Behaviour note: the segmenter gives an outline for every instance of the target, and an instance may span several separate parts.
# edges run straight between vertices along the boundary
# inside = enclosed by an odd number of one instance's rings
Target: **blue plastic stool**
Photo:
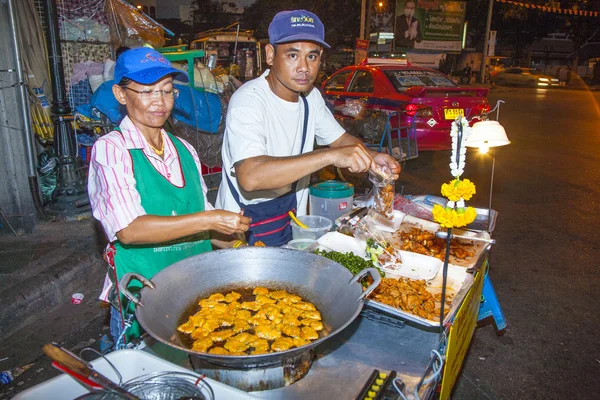
[[[480,307],[478,318],[478,322],[490,316],[492,316],[494,320],[497,331],[502,331],[507,326],[505,318],[501,307],[487,271],[484,280],[482,294],[482,301]]]

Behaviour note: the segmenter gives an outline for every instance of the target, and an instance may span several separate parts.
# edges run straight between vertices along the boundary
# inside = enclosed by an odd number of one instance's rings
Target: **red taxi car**
[[[401,122],[402,126],[411,126],[414,122],[419,150],[445,150],[451,147],[450,129],[452,121],[461,114],[474,123],[483,114],[488,112],[490,108],[487,98],[488,88],[468,88],[460,87],[441,72],[433,69],[409,65],[405,60],[377,60],[369,59],[358,65],[350,66],[340,69],[322,84],[326,99],[334,104],[337,111],[349,100],[361,99],[365,101],[368,109],[390,112],[402,111]]]

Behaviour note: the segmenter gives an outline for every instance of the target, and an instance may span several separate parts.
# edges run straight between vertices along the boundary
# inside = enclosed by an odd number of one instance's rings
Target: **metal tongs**
[[[475,241],[483,242],[491,244],[495,244],[497,240],[489,238],[491,239],[477,237],[473,237],[460,235],[450,234],[450,239],[461,239]],[[448,237],[448,233],[445,231],[439,231],[435,233],[436,238],[437,237],[446,240]]]

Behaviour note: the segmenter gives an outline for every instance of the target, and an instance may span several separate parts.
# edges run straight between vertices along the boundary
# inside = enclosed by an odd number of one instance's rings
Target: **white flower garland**
[[[460,177],[464,171],[466,155],[466,148],[465,144],[467,139],[471,132],[471,128],[466,118],[462,117],[457,117],[455,121],[453,121],[451,129],[452,145],[452,151],[450,167],[452,176],[456,178]],[[462,126],[462,138],[461,143],[458,143],[458,126],[459,120]],[[459,161],[457,165],[457,151],[460,155]]]

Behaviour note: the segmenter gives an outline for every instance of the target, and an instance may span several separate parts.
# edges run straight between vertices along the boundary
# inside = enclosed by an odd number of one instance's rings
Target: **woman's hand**
[[[211,229],[224,234],[229,235],[246,232],[249,228],[252,219],[243,215],[243,210],[238,213],[222,210],[212,210],[212,211],[203,212],[208,214],[211,222]]]

